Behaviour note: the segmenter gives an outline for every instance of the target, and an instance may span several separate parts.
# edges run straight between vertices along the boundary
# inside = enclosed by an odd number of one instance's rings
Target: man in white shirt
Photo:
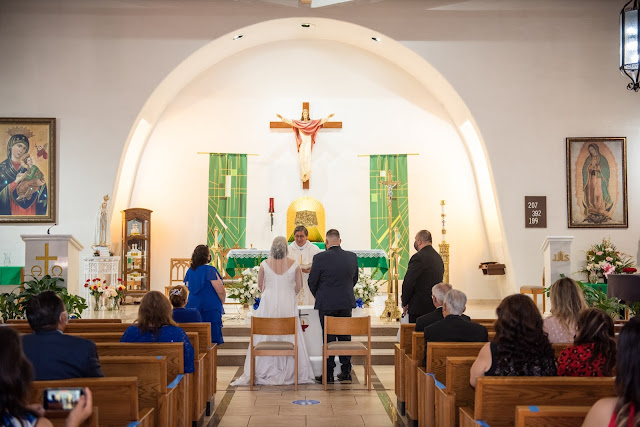
[[[298,305],[313,305],[315,300],[308,287],[308,278],[314,256],[321,250],[315,245],[308,241],[308,231],[305,226],[299,225],[294,230],[294,239],[296,240],[289,245],[288,253],[288,257],[298,262],[300,265],[303,275],[303,285],[298,295]]]

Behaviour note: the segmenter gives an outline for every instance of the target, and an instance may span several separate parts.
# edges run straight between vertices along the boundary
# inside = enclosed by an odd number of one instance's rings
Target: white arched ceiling
[[[181,90],[203,72],[224,59],[250,48],[279,41],[307,39],[333,41],[348,44],[379,56],[395,64],[422,84],[443,106],[459,133],[466,147],[473,169],[490,253],[493,259],[505,260],[509,272],[511,267],[492,173],[485,144],[471,113],[461,98],[445,78],[423,58],[400,43],[376,31],[347,22],[320,18],[287,18],[268,21],[242,28],[212,41],[187,58],[167,76],[153,92],[141,110],[132,127],[123,151],[114,190],[113,212],[118,212],[129,207],[131,197],[140,160],[151,131],[167,107]],[[119,216],[112,216],[112,241],[119,241]],[[504,295],[511,293],[514,288],[512,274],[508,274],[507,288],[502,290]]]

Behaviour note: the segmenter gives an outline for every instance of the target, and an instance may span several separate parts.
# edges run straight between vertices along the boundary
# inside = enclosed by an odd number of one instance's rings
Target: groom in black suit
[[[352,309],[356,306],[353,288],[358,280],[358,270],[357,257],[353,252],[345,251],[340,247],[341,241],[339,232],[335,228],[326,232],[325,244],[326,250],[315,255],[308,280],[309,288],[315,299],[315,309],[318,310],[324,338],[324,316],[341,317],[352,317]],[[341,372],[338,376],[339,381],[351,381],[351,356],[340,356]],[[333,382],[333,374],[335,366],[334,356],[327,359],[327,382]],[[352,337],[344,335],[327,335],[327,341],[350,341]],[[315,377],[317,381],[322,382],[322,377]]]

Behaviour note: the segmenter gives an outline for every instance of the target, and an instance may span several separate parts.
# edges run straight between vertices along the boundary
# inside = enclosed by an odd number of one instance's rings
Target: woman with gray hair
[[[302,285],[302,274],[299,264],[294,260],[287,258],[288,245],[285,237],[279,236],[272,241],[269,258],[261,263],[258,275],[258,286],[262,293],[259,306],[253,315],[257,317],[279,318],[286,317],[298,317],[297,300],[296,296]],[[255,384],[262,385],[276,385],[293,384],[295,368],[293,358],[289,357],[263,356],[255,359]],[[298,320],[298,383],[303,384],[316,382],[302,333],[302,329]],[[249,348],[245,362],[243,375],[230,384],[234,386],[249,386],[250,366],[251,357]],[[271,341],[279,340],[293,343],[293,336],[282,336],[275,335],[267,337]],[[254,346],[267,338],[262,335],[254,335]]]

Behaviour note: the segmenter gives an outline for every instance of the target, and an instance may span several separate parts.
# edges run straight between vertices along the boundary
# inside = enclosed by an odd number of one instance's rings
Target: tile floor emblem
[[[320,401],[316,400],[296,400],[291,402],[293,403],[291,404],[298,405],[315,405],[320,404]]]

